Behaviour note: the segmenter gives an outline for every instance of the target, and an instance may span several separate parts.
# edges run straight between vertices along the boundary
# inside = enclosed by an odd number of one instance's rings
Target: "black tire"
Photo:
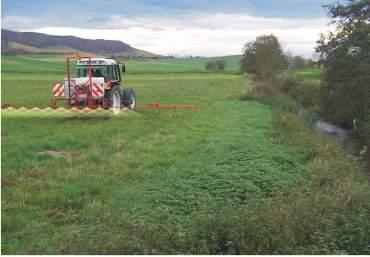
[[[116,93],[119,97],[117,100],[119,99],[119,109],[121,105],[121,100],[120,102],[121,96],[121,92],[119,86],[113,86],[110,90],[106,91],[104,97],[106,99],[107,107],[110,108],[114,107],[115,104],[118,104],[116,103],[114,103],[114,97]]]
[[[122,101],[124,106],[130,108],[128,109],[134,110],[136,107],[136,96],[134,90],[131,88],[127,88],[123,90]]]

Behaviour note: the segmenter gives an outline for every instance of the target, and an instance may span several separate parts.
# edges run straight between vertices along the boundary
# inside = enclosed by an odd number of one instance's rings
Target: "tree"
[[[336,28],[335,32],[330,32],[326,35],[322,34],[318,42],[316,50],[320,55],[320,62],[323,63],[326,71],[323,85],[321,90],[323,115],[327,118],[343,126],[351,126],[354,119],[361,120],[369,114],[370,104],[370,0],[350,0],[345,4],[338,3],[326,6],[328,10],[328,14]]]
[[[292,60],[292,66],[291,64],[292,69],[302,69],[306,68],[306,63],[304,59],[302,57],[298,56],[294,56]]]
[[[225,60],[217,60],[215,61],[209,61],[205,63],[205,68],[208,70],[224,70],[226,66],[226,64]]]
[[[216,69],[216,65],[215,62],[211,61],[207,61],[209,62],[206,62],[205,67],[207,70],[215,70]]]
[[[214,63],[216,63],[217,69],[218,70],[224,70],[226,66],[226,64],[225,60],[218,60]]]
[[[263,35],[257,37],[254,41],[246,43],[243,50],[244,54],[242,59],[240,63],[240,67],[241,71],[254,74],[261,77],[262,79],[269,80],[271,79],[280,71],[287,68],[287,62],[284,56],[283,52],[283,48],[281,44],[277,38],[273,35]]]
[[[306,63],[307,68],[313,69],[314,67],[315,69],[315,63],[312,59],[308,59],[307,61],[307,65]]]
[[[205,64],[205,68],[208,70],[212,69],[211,68],[211,63],[210,62],[206,62]]]

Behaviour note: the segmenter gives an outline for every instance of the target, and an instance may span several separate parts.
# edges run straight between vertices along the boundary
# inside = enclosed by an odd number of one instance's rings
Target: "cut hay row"
[[[119,117],[133,115],[137,115],[139,114],[128,109],[117,110],[109,109],[109,110],[101,108],[94,109],[86,108],[81,109],[75,108],[68,109],[64,108],[60,108],[54,109],[50,108],[50,107],[43,109],[37,107],[30,109],[23,107],[19,108],[15,108],[9,107],[1,110],[1,115],[4,117],[39,117],[43,118],[66,117]]]

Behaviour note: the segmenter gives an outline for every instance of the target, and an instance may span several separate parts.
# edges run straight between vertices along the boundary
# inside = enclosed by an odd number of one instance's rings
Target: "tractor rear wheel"
[[[112,108],[115,113],[117,113],[120,111],[121,107],[121,97],[120,88],[117,86],[115,86],[110,89],[110,90],[106,92],[105,98],[107,101],[108,108]]]
[[[130,108],[128,109],[134,110],[136,107],[136,98],[134,90],[131,88],[127,88],[123,90],[123,92],[122,101],[124,106]]]

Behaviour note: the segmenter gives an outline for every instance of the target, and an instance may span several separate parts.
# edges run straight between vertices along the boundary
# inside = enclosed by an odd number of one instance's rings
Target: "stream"
[[[315,114],[313,114],[313,127],[317,132],[319,134],[325,138],[329,138],[330,139],[342,147],[346,153],[359,160],[364,170],[368,175],[368,179],[370,184],[370,159],[360,158],[359,151],[356,147],[356,142],[352,136],[352,131],[341,128],[329,123],[322,120]],[[304,116],[311,113],[304,108],[302,106],[299,111],[299,116]]]

